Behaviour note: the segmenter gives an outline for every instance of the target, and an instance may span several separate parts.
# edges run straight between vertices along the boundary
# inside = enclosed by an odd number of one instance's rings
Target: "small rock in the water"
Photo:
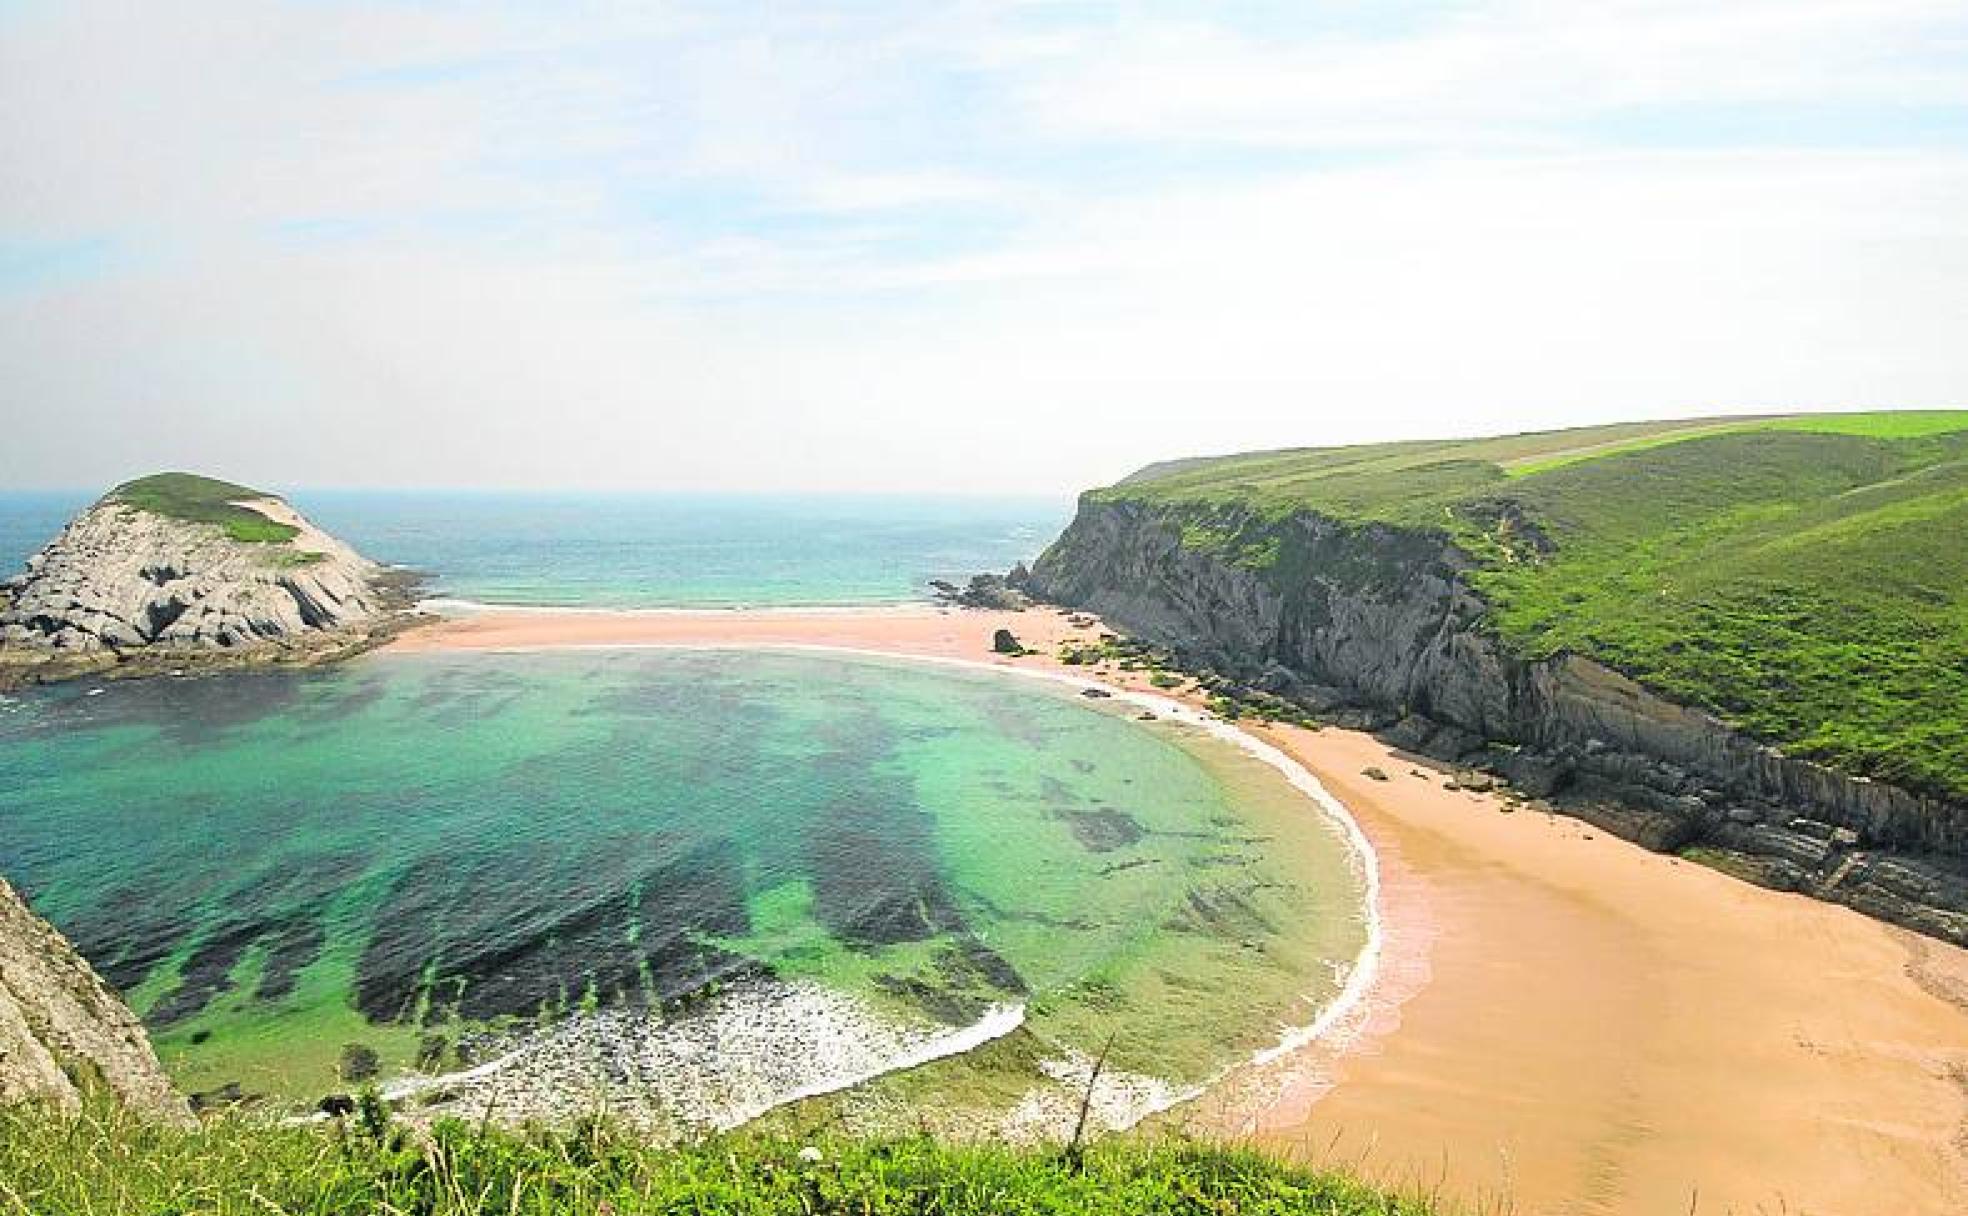
[[[1389,780],[1387,773],[1379,767],[1371,766],[1362,770],[1362,775],[1372,780],[1385,782]]]
[[[1081,695],[1084,697],[1098,699],[1110,698],[1112,693],[1104,689],[1091,687],[1082,690]]]
[[[1144,721],[1152,721],[1157,720],[1157,715],[1152,712],[1144,711],[1137,715],[1137,720]]]

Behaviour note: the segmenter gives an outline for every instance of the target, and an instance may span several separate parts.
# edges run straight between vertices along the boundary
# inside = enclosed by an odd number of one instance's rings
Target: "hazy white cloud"
[[[1317,24],[1240,22],[1203,6],[1186,16],[1009,5],[759,8],[51,3],[0,15],[0,395],[10,416],[0,484],[94,484],[160,465],[210,467],[263,482],[1070,490],[1180,452],[1534,427],[1709,410],[1962,404],[1968,391],[1968,18],[1955,3],[1619,3],[1337,8]]]
[[[1018,97],[1035,128],[1066,134],[1351,148],[1402,145],[1520,146],[1593,140],[1592,122],[1651,107],[1701,110],[1678,119],[1698,124],[1728,106],[1968,106],[1968,76],[1963,69],[1964,14],[1953,0],[1786,0],[1691,4],[1618,1],[1593,4],[1530,2],[1456,9],[1437,25],[1407,38],[1346,33],[1302,41],[1252,35],[1211,25],[1206,18],[1132,22],[1035,49],[1020,63]],[[1662,119],[1664,139],[1677,134],[1672,117]]]

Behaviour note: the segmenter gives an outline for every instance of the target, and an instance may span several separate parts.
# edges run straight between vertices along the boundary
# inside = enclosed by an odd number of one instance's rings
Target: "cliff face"
[[[264,498],[243,505],[271,523],[295,529],[292,539],[278,545],[237,540],[216,524],[168,517],[107,498],[81,514],[28,563],[26,574],[12,584],[10,605],[0,612],[0,645],[71,652],[135,649],[155,645],[224,649],[295,638],[310,632],[365,624],[387,611],[378,587],[383,571],[276,499]]]
[[[32,912],[9,884],[0,879],[0,1102],[39,1100],[67,1110],[79,1109],[85,1089],[97,1086],[130,1110],[176,1122],[190,1122],[189,1107],[164,1075],[140,1021],[52,926]]]
[[[1208,519],[1209,543],[1195,543],[1195,520],[1167,506],[1089,497],[1068,529],[1032,569],[1031,589],[1048,600],[1095,611],[1122,628],[1252,679],[1413,750],[1502,774],[1537,796],[1555,796],[1562,808],[1658,850],[1706,849],[1708,859],[1768,885],[1807,891],[1954,941],[1968,940],[1968,807],[1841,774],[1766,747],[1706,713],[1669,703],[1616,672],[1575,654],[1528,662],[1513,657],[1480,625],[1487,607],[1465,578],[1470,560],[1448,541],[1418,529],[1341,523],[1309,511],[1269,520],[1219,510]]]

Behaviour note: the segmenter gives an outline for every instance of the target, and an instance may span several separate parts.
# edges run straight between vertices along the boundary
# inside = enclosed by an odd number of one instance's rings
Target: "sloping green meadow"
[[[679,1016],[708,995],[753,982],[809,981],[859,998],[884,1018],[961,1027],[1002,1006],[1022,1006],[1042,1041],[1091,1052],[1115,1036],[1115,1066],[1193,1082],[1313,1018],[1365,941],[1360,879],[1342,836],[1272,770],[1228,745],[1087,701],[1068,688],[1000,675],[811,654],[627,651],[375,657],[332,671],[66,687],[0,703],[0,864],[136,1006],[175,1077],[194,1092],[224,1087],[305,1101],[338,1087],[337,1062],[349,1043],[377,1051],[386,1076],[426,1057],[426,1071],[465,1063],[441,1053],[474,1030],[529,1027],[600,1008]]]
[[[1164,513],[1189,543],[1290,584],[1279,524],[1300,510],[1359,525],[1388,525],[1453,540],[1480,564],[1472,578],[1492,608],[1485,623],[1516,653],[1536,658],[1568,650],[1600,659],[1679,702],[1701,706],[1790,751],[1852,772],[1951,797],[1968,794],[1968,411],[1926,411],[1642,423],[1497,438],[1301,450],[1186,462],[1153,468],[1093,497],[1144,503]]]

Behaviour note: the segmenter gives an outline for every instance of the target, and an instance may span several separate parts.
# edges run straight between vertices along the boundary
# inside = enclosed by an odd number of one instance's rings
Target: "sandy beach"
[[[1446,774],[1356,732],[1258,726],[1251,732],[1294,756],[1348,807],[1380,857],[1385,956],[1378,985],[1352,1026],[1274,1065],[1262,1084],[1228,1084],[1185,1114],[1187,1124],[1500,1210],[1524,1213],[1819,1213],[1843,1216],[1942,1216],[1968,1207],[1968,953],[1809,899],[1760,890],[1690,863],[1649,853],[1575,821],[1445,786]],[[1052,610],[1000,613],[923,606],[888,610],[610,613],[488,610],[446,620],[400,637],[393,652],[638,645],[824,646],[1060,669],[1140,690],[1142,674],[1061,666],[1051,657],[1060,642],[1097,633]],[[992,632],[1002,626],[1040,654],[1012,660],[990,654]]]

